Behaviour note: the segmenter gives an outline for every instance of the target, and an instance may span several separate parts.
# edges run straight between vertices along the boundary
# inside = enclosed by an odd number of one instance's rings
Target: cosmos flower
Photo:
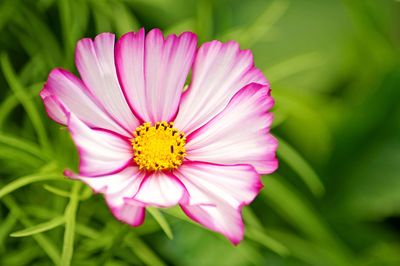
[[[80,159],[79,173],[65,172],[70,178],[79,179],[91,186],[95,192],[102,193],[114,216],[121,221],[134,226],[143,224],[146,206],[169,207],[179,204],[188,217],[208,228],[224,235],[236,245],[243,239],[244,229],[241,213],[242,207],[252,202],[262,187],[259,175],[272,173],[277,167],[276,150],[278,141],[268,132],[273,118],[269,111],[274,104],[267,81],[261,71],[254,66],[252,54],[249,50],[240,50],[238,43],[213,41],[204,44],[197,48],[197,36],[189,32],[164,38],[161,30],[153,29],[147,34],[143,29],[123,35],[115,44],[115,35],[103,32],[93,40],[87,38],[79,41],[76,49],[75,62],[80,75],[80,79],[64,69],[53,69],[41,93],[48,115],[55,121],[67,127],[78,149]],[[184,89],[189,76],[191,81],[188,87]]]

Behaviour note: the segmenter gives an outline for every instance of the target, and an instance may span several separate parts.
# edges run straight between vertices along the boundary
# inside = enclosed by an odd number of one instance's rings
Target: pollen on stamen
[[[134,137],[131,141],[134,152],[134,160],[141,170],[154,171],[170,170],[178,168],[181,164],[186,154],[185,146],[186,142],[185,134],[174,128],[172,121],[168,123],[163,121],[162,122],[158,122],[153,125],[150,123],[144,123],[138,127],[136,129],[133,133]]]

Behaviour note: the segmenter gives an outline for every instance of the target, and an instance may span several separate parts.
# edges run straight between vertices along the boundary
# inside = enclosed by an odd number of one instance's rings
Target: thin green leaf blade
[[[32,100],[27,94],[24,90],[22,85],[19,80],[12,67],[8,57],[4,52],[0,56],[0,63],[5,77],[11,88],[25,109],[33,125],[38,136],[40,142],[43,147],[46,151],[50,151],[50,145],[44,125],[40,117],[38,110]]]
[[[261,244],[267,248],[273,251],[281,256],[288,256],[290,253],[287,247],[285,246],[275,239],[269,236],[264,232],[251,227],[247,227],[246,230],[246,237]]]
[[[325,62],[324,58],[320,53],[316,52],[301,54],[281,62],[275,65],[269,67],[263,72],[268,74],[268,80],[272,83],[283,80],[293,75],[315,68],[322,66]]]
[[[164,216],[158,209],[149,207],[151,208],[147,208],[147,211],[150,213],[160,226],[169,239],[173,239],[173,234],[168,222],[165,218]]]
[[[9,146],[14,148],[19,149],[43,159],[48,159],[48,158],[40,149],[36,144],[32,143],[29,141],[20,139],[13,136],[8,135],[4,133],[0,132],[0,144],[2,145]]]
[[[45,173],[43,174],[37,174],[25,176],[18,178],[14,181],[6,185],[0,189],[0,198],[1,198],[10,193],[24,186],[28,185],[32,183],[44,181],[49,180],[53,180],[60,179],[60,175],[56,173]]]
[[[58,251],[54,243],[48,238],[44,235],[40,233],[38,234],[32,235],[32,236],[38,244],[39,247],[47,254],[54,264],[54,265],[58,265],[60,260],[60,256]],[[33,224],[29,219],[25,217],[25,214],[21,209],[17,203],[11,196],[12,195],[7,195],[9,196],[3,198],[2,201],[10,210],[13,215],[19,219],[24,226],[29,227],[33,226]]]
[[[253,212],[249,207],[243,209],[243,218],[246,224],[245,236],[249,239],[257,242],[276,253],[282,256],[286,256],[290,253],[287,247],[272,237],[266,234],[263,226],[259,220]]]
[[[302,156],[293,148],[286,142],[280,138],[278,138],[279,142],[279,146],[277,151],[277,155],[291,167],[299,176],[314,194],[318,196],[323,194],[325,189],[323,185],[318,176],[312,168]]]
[[[24,237],[33,235],[50,230],[59,226],[65,223],[65,218],[62,216],[53,219],[47,222],[42,223],[25,229],[15,232],[10,234],[11,237]]]
[[[57,188],[53,186],[48,185],[44,185],[43,188],[48,191],[54,194],[59,196],[68,198],[70,197],[70,193],[64,190]]]
[[[75,229],[76,227],[76,213],[78,208],[79,202],[79,191],[82,184],[79,182],[75,182],[72,188],[70,196],[70,201],[66,208],[64,215],[66,220],[65,225],[64,238],[60,266],[70,266],[74,250]]]
[[[136,255],[144,264],[151,266],[163,266],[168,265],[162,259],[158,257],[156,253],[149,247],[148,247],[146,243],[141,240],[140,238],[133,234],[129,234],[125,239],[125,243]]]

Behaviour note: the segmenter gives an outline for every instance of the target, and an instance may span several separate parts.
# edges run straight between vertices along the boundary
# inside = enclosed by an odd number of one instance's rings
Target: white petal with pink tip
[[[70,114],[68,125],[69,130],[76,145],[80,156],[80,163],[79,170],[81,175],[88,176],[98,176],[105,175],[117,172],[121,170],[131,163],[133,154],[130,142],[122,137],[110,132],[100,130],[92,129],[87,126],[72,114]]]
[[[216,205],[216,197],[221,199],[232,207],[236,208],[241,205],[250,203],[261,188],[262,184],[259,176],[252,166],[248,165],[236,165],[230,166],[214,164],[202,162],[187,162],[178,169],[174,171],[174,175],[182,182],[188,193],[186,202],[184,199],[181,203],[187,205]]]
[[[144,176],[144,173],[140,172],[137,167],[130,166],[117,173],[114,174],[96,177],[88,177],[77,175],[69,171],[64,174],[73,179],[79,179],[87,184],[97,193],[101,193],[105,194],[106,201],[115,217],[116,217],[120,220],[133,226],[138,226],[143,222],[144,218],[145,208],[142,206],[133,205],[125,203],[124,199],[127,198],[132,197],[136,194],[140,184]]]
[[[212,230],[220,233],[226,236],[232,243],[236,245],[243,239],[244,235],[244,227],[241,215],[241,211],[233,208],[226,204],[221,204],[217,206],[199,205],[193,205],[195,206],[187,205],[181,206],[182,209],[188,217],[195,221]]]
[[[67,118],[68,113],[72,113],[89,126],[111,130],[129,137],[130,133],[124,129],[114,121],[98,103],[88,91],[83,82],[66,70],[60,69],[54,69],[49,75],[43,90],[41,92],[42,99],[48,98],[45,104],[50,117],[56,115],[56,121],[65,124],[67,123]],[[52,101],[47,97],[53,96]],[[64,112],[64,116],[60,114]]]
[[[114,34],[108,33],[104,33],[97,35],[93,42],[91,39],[87,38],[80,40],[77,45],[75,58],[77,67],[84,83],[90,91],[99,101],[114,119],[123,127],[132,132],[139,124],[138,120],[133,115],[126,101],[118,81],[114,59],[114,48],[115,38]]]
[[[142,224],[144,220],[145,216],[145,207],[133,205],[125,203],[124,204],[116,206],[114,206],[110,205],[111,212],[112,212],[115,217],[119,220],[132,226],[138,226]],[[107,196],[106,197],[106,201],[108,201]]]
[[[126,201],[135,204],[141,204],[162,207],[169,207],[177,204],[183,196],[185,192],[184,188],[181,183],[176,177],[169,173],[161,172],[153,172],[148,174],[143,180],[140,186],[138,193],[132,199],[126,199]]]
[[[224,109],[233,95],[246,85],[254,82],[264,84],[268,83],[260,71],[254,67],[252,53],[248,50],[240,50],[239,45],[235,42],[222,43],[218,41],[213,41],[203,44],[199,49],[194,63],[193,70],[192,81],[187,91],[183,94],[179,111],[175,121],[175,125],[187,134],[189,134],[207,122]]]
[[[150,31],[145,38],[143,29],[136,33],[128,33],[119,40],[116,47],[116,63],[118,75],[126,96],[132,108],[135,112],[142,120],[150,122],[171,121],[174,117],[178,109],[179,102],[186,78],[188,74],[193,61],[196,49],[197,39],[195,35],[191,33],[184,33],[179,36],[172,35],[168,36],[165,40],[161,31],[157,29]]]
[[[186,146],[188,159],[194,161],[204,161],[222,164],[232,165],[237,164],[252,164],[258,172],[264,174],[273,172],[277,167],[277,161],[275,155],[277,147],[277,140],[268,132],[272,121],[272,114],[267,111],[273,106],[273,100],[269,95],[269,91],[267,87],[262,85],[253,83],[240,90],[230,102],[228,106],[218,115],[205,125],[188,137],[188,141]]]
[[[241,207],[251,202],[262,187],[260,177],[251,165],[242,165],[228,166],[197,162],[190,162],[180,167],[175,173],[184,185],[189,195],[186,200],[181,201],[181,207],[189,216],[208,228],[221,233],[228,237],[232,242],[236,243],[243,238],[243,224],[241,218]]]

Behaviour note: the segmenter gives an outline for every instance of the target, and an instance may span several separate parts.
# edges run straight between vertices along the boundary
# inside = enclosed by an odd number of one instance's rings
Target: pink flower
[[[67,176],[84,181],[99,193],[103,193],[106,201],[116,218],[133,226],[143,224],[146,206],[169,207],[178,204],[191,219],[214,231],[222,233],[236,245],[243,239],[244,229],[241,213],[242,206],[251,203],[262,187],[259,175],[272,173],[277,167],[276,150],[278,141],[268,132],[273,116],[268,111],[274,104],[267,81],[261,71],[255,68],[250,50],[240,50],[238,43],[232,41],[225,43],[217,41],[207,42],[197,49],[197,36],[189,32],[164,38],[161,30],[153,29],[147,35],[141,30],[123,35],[115,45],[115,35],[103,32],[94,39],[82,39],[77,44],[75,60],[81,79],[62,69],[53,69],[41,93],[48,115],[57,122],[67,126],[78,149],[80,157],[79,175],[66,171]],[[183,90],[190,71],[192,71],[190,85],[187,90]]]

